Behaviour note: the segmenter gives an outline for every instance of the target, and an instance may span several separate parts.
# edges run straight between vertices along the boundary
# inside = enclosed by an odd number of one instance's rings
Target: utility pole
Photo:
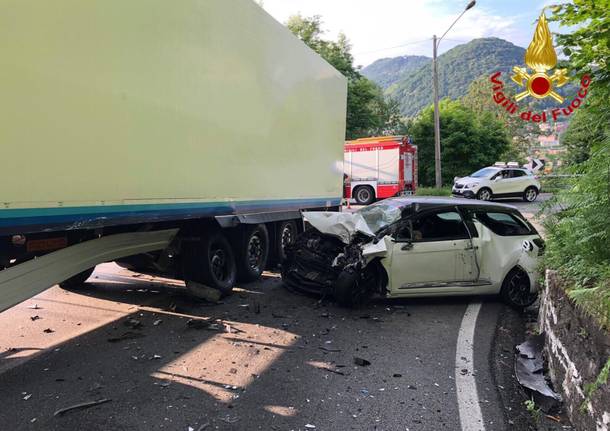
[[[433,37],[433,60],[432,64],[433,68],[433,87],[434,109],[435,161],[435,182],[436,188],[442,188],[441,162],[440,126],[439,102],[438,85],[438,77],[437,52],[439,44],[444,37],[455,24],[464,14],[467,11],[476,5],[476,0],[471,0],[460,15],[456,19],[439,39],[435,34]]]
[[[434,108],[434,131],[435,147],[434,145],[435,153],[435,182],[436,188],[442,188],[441,163],[440,129],[439,101],[438,90],[438,79],[437,56],[437,36],[433,35],[433,60],[432,64],[433,68],[433,86]]]

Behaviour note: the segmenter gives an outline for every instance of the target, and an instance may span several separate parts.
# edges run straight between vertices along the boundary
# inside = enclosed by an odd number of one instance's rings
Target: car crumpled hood
[[[387,242],[385,238],[375,244],[372,241],[375,236],[361,215],[357,213],[323,212],[312,211],[303,214],[305,220],[321,233],[334,236],[338,238],[345,244],[350,244],[355,234],[359,232],[370,237],[371,241],[362,245],[362,255],[369,261],[374,257],[384,256],[387,251]]]

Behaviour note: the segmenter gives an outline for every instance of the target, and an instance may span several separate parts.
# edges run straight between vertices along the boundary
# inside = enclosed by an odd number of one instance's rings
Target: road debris
[[[27,400],[26,401],[30,399],[32,396],[32,394],[25,394],[25,397],[24,395],[23,400]]]
[[[56,332],[54,330],[50,328],[47,328],[42,331],[45,333],[52,333]]]
[[[131,318],[124,321],[124,325],[133,329],[140,329],[143,325],[141,321],[137,319]]]
[[[561,396],[552,390],[545,378],[543,371],[543,348],[546,334],[542,333],[528,339],[523,343],[516,346],[515,374],[519,383],[530,391],[535,402],[546,414],[556,409],[561,401]]]
[[[85,402],[73,405],[57,410],[54,414],[54,416],[61,416],[71,411],[80,409],[84,409],[102,404],[106,403],[111,401],[111,399],[101,399],[101,400]]]
[[[32,316],[29,318],[33,321],[35,321],[41,319],[41,317],[37,315],[33,316]]]
[[[217,331],[221,330],[220,324],[213,322],[208,321],[210,320],[193,319],[189,319],[186,323],[187,327],[193,329],[203,329]]]
[[[358,365],[359,366],[367,366],[371,365],[371,362],[365,359],[358,357],[354,357],[354,364]]]
[[[334,353],[343,351],[340,349],[330,349],[326,347],[322,346],[320,346],[319,349],[325,352],[329,352]]]
[[[305,428],[310,429],[315,429],[316,427],[315,425],[311,424],[307,424],[306,423]]]
[[[153,326],[157,326],[161,324],[162,322],[162,320],[161,319],[157,319],[159,320],[155,320],[153,323]]]
[[[39,305],[35,303],[35,304],[29,306],[26,308],[32,309],[34,309],[37,310],[42,308],[38,306]]]
[[[108,338],[107,341],[113,343],[119,342],[125,340],[135,339],[144,337],[145,335],[139,332],[128,331],[116,337],[114,337]]]
[[[328,367],[320,367],[319,369],[330,372],[336,374],[340,375],[345,376],[345,373],[342,372],[338,370]]]

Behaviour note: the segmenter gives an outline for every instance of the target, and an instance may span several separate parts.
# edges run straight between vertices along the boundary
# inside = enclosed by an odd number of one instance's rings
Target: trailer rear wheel
[[[82,272],[60,283],[59,282],[59,286],[66,290],[75,289],[83,286],[88,278],[91,276],[94,271],[95,267],[93,267]]]
[[[200,242],[186,249],[184,255],[184,273],[186,281],[194,281],[218,290],[224,295],[230,293],[236,281],[236,264],[234,255],[230,244],[221,231],[217,231],[203,237]]]
[[[267,228],[263,223],[258,225],[245,225],[240,235],[237,235],[237,240],[233,242],[236,256],[238,280],[246,282],[254,281],[259,278],[266,267],[269,253],[269,236]]]
[[[276,249],[277,257],[280,263],[284,261],[287,257],[286,252],[286,247],[294,243],[295,240],[298,233],[298,230],[296,222],[292,220],[287,220],[279,223],[277,230],[276,241]]]
[[[358,186],[354,191],[354,197],[357,203],[361,205],[368,205],[374,202],[375,198],[375,192],[371,186]]]

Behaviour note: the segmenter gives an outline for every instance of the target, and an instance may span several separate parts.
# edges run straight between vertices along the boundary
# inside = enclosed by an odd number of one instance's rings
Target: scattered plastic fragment
[[[371,365],[371,362],[365,359],[358,357],[354,357],[354,364],[358,365],[359,366],[367,366]]]
[[[83,409],[95,406],[106,403],[111,401],[111,399],[101,399],[101,400],[85,402],[66,407],[58,410],[54,414],[54,416],[61,416],[68,412],[79,409]]]
[[[108,337],[107,341],[113,343],[119,342],[125,340],[135,339],[144,337],[144,334],[137,332],[128,331],[118,336],[109,338]]]
[[[515,374],[519,383],[523,386],[531,391],[535,402],[546,413],[556,409],[561,401],[561,396],[552,390],[545,379],[543,372],[543,359],[542,352],[544,344],[545,334],[541,334],[531,337],[523,343],[516,347]]]

